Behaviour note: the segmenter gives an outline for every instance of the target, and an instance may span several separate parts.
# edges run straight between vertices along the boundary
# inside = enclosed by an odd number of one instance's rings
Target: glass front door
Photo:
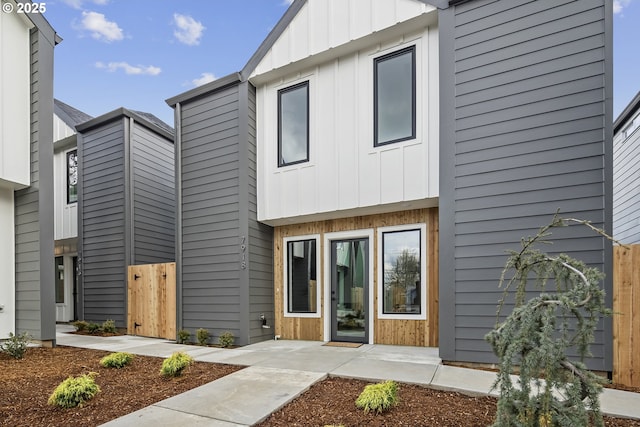
[[[332,341],[339,341],[368,343],[368,324],[369,318],[368,307],[369,289],[368,266],[368,238],[360,239],[336,240],[331,241],[331,297]]]

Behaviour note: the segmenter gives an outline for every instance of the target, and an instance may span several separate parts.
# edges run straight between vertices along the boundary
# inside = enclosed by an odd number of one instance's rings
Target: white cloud
[[[82,14],[83,18],[82,19],[80,28],[91,32],[92,37],[98,40],[109,42],[120,40],[124,38],[123,32],[116,22],[107,20],[104,14],[90,11],[83,11]]]
[[[197,21],[193,18],[191,16],[174,13],[173,17],[174,19],[174,23],[177,28],[174,32],[174,36],[181,42],[187,45],[198,45],[205,29],[201,22]]]
[[[630,4],[631,0],[614,0],[613,5],[613,10],[614,14],[618,14],[622,13],[624,7],[628,6]]]
[[[213,81],[217,79],[213,73],[204,72],[206,73],[202,73],[200,77],[192,80],[191,83],[195,86],[200,86]]]
[[[96,68],[105,69],[110,72],[114,72],[120,69],[124,70],[125,73],[129,75],[148,75],[155,76],[161,73],[161,68],[152,65],[146,66],[139,65],[137,66],[133,66],[125,62],[110,62],[106,64],[102,62],[96,62]]]

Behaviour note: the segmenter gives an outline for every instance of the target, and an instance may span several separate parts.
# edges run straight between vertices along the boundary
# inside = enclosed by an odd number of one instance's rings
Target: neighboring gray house
[[[619,116],[614,123],[613,156],[613,181],[614,185],[613,196],[613,229],[614,237],[622,243],[631,244],[640,244],[640,91]]]
[[[0,61],[2,68],[0,75],[0,105],[0,204],[0,311],[0,339],[7,338],[9,333],[27,332],[34,340],[55,344],[55,304],[53,280],[54,251],[53,238],[53,67],[54,47],[62,40],[41,14],[1,13],[0,18]]]
[[[233,329],[245,344],[277,334],[284,338],[439,346],[443,361],[493,363],[496,359],[483,337],[495,324],[496,305],[503,291],[497,287],[507,250],[519,248],[520,240],[550,222],[555,212],[587,220],[611,233],[612,193],[612,2],[608,0],[490,0],[446,1],[442,0],[354,1],[295,0],[243,70],[168,100],[175,109],[178,201],[178,246],[179,328]],[[603,270],[608,275],[603,284],[611,303],[612,246],[606,239],[578,226],[556,231],[553,251],[562,251]],[[612,370],[612,325],[608,319],[597,330],[589,367],[603,372]],[[385,272],[403,250],[419,261],[409,284],[401,287]],[[265,313],[272,329],[260,334],[258,313]],[[271,231],[259,223],[273,227],[273,244],[267,242]],[[385,108],[394,100],[403,108]]]
[[[78,296],[76,270],[77,264],[77,227],[78,223],[77,208],[77,170],[78,162],[76,125],[91,120],[92,116],[88,115],[61,101],[54,99],[53,145],[54,149],[54,237],[55,265],[53,270],[55,291],[56,321],[63,322],[78,320]]]
[[[78,133],[78,226],[79,306],[77,310],[80,319],[97,322],[113,319],[118,327],[127,327],[127,269],[129,265],[173,262],[175,258],[175,206],[173,129],[151,114],[120,108],[76,126]]]
[[[176,127],[175,149],[177,202],[176,273],[177,329],[208,329],[216,339],[223,332],[230,331],[235,335],[237,344],[244,345],[273,338],[273,329],[262,328],[261,315],[273,328],[272,228],[257,221],[256,182],[255,88],[236,73],[167,100],[168,104],[175,109]]]

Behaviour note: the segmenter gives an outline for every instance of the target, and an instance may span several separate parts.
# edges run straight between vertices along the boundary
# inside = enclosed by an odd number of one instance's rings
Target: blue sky
[[[56,47],[54,97],[94,116],[101,115],[121,106],[154,114],[173,126],[173,111],[164,100],[204,83],[240,70],[284,13],[291,1],[282,0],[47,0],[45,16],[63,39],[62,43]],[[619,114],[640,89],[640,0],[614,0],[614,119]]]
[[[283,0],[47,0],[45,16],[63,40],[55,50],[54,96],[62,101],[91,115],[98,116],[122,106],[128,108],[152,113],[173,126],[173,111],[164,100],[193,88],[198,85],[240,70],[285,12],[290,2]]]

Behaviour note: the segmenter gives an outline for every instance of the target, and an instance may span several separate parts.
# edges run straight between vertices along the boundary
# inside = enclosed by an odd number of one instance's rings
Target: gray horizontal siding
[[[441,221],[441,358],[449,360],[492,363],[496,359],[483,337],[495,324],[496,306],[503,293],[497,286],[508,249],[519,249],[521,238],[535,233],[538,228],[548,223],[558,209],[563,215],[589,220],[596,226],[610,229],[606,188],[606,148],[603,124],[609,122],[607,96],[606,8],[603,0],[570,1],[566,0],[516,0],[508,2],[480,0],[464,3],[442,14],[441,35],[444,68],[451,67],[450,77],[444,77],[441,111],[453,111],[453,116],[442,119],[440,215]],[[554,232],[554,245],[548,249],[553,253],[566,252],[602,270],[607,270],[607,242],[584,227],[573,226]],[[603,370],[611,370],[611,334],[604,322],[599,328],[590,367]],[[610,292],[610,279],[604,284]]]
[[[139,124],[134,121],[132,136],[132,159],[131,184],[133,212],[133,237],[132,260],[134,264],[151,264],[175,261],[175,204],[174,149],[173,142]]]
[[[182,327],[193,331],[198,328],[206,328],[216,337],[228,329],[237,337],[241,336],[240,319],[241,314],[240,273],[238,260],[239,248],[240,206],[239,202],[238,87],[233,86],[180,105],[181,123],[179,130],[181,139],[179,184],[181,188],[180,206],[182,220],[178,230],[181,236],[182,256],[178,261],[180,265]]]
[[[53,224],[53,56],[52,34],[46,37],[36,28],[32,28],[30,38],[31,84],[30,187],[14,192],[15,254],[15,331],[3,331],[20,333],[26,332],[35,339],[45,341],[55,341],[55,302],[53,269],[54,265]]]
[[[613,213],[613,228],[615,238],[624,243],[631,244],[640,244],[640,128],[624,140],[618,137],[614,146],[614,170]]]
[[[102,322],[109,318],[115,320],[118,326],[126,326],[126,262],[125,169],[125,119],[121,118],[92,129],[82,135],[80,159],[80,174],[79,217],[81,217],[79,235],[81,254],[82,272],[81,276],[84,318],[89,321]]]

